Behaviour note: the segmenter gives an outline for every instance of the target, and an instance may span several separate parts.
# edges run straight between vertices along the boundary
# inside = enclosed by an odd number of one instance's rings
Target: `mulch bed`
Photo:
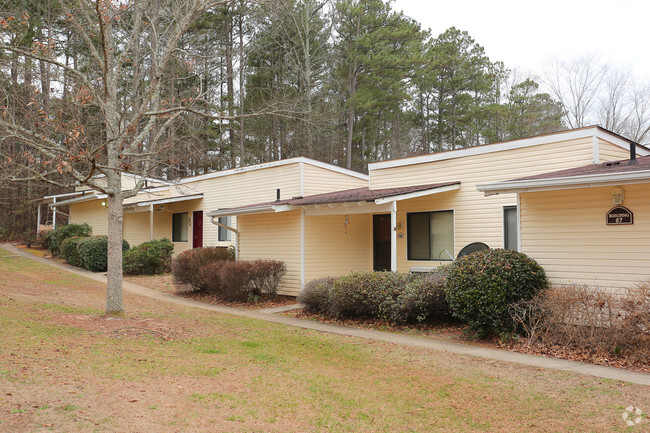
[[[257,301],[243,302],[225,301],[213,295],[189,291],[175,291],[174,295],[209,304],[254,310],[272,308],[296,304],[297,302],[295,297],[283,295],[262,295]]]
[[[468,327],[461,323],[452,321],[442,322],[427,322],[418,324],[402,325],[395,325],[385,321],[373,319],[357,319],[353,318],[339,319],[333,318],[303,310],[295,310],[283,314],[298,318],[365,329],[371,329],[434,338],[459,343],[491,348],[505,349],[510,351],[529,354],[625,369],[634,371],[650,373],[650,366],[647,361],[631,359],[611,354],[597,354],[586,349],[558,346],[528,345],[524,339],[505,342],[501,341],[497,338],[481,340],[472,337]]]

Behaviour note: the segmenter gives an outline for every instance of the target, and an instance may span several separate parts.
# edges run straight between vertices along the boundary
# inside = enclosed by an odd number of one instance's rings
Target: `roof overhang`
[[[246,207],[226,209],[220,209],[207,213],[207,217],[215,217],[232,216],[276,213],[303,209],[308,216],[321,215],[358,214],[386,212],[390,212],[392,208],[392,203],[399,201],[457,190],[461,187],[460,181],[441,186],[429,188],[424,190],[381,197],[374,199],[354,201],[335,201],[327,203],[299,203],[302,199],[295,199],[296,203],[291,203],[291,200],[275,204],[271,203],[250,206]]]
[[[291,205],[284,204],[280,204],[276,205],[264,205],[247,207],[245,208],[221,209],[209,212],[205,215],[209,217],[213,217],[236,216],[243,215],[264,214],[289,211],[294,210]]]
[[[57,202],[50,203],[48,207],[53,208],[60,206],[70,205],[71,204],[83,202],[107,198],[108,196],[105,194],[92,193],[84,195],[83,196]]]
[[[194,200],[203,199],[203,193],[199,193],[197,194],[182,196],[164,198],[152,200],[142,201],[133,203],[125,204],[124,207],[125,211],[134,212],[145,212],[150,210],[153,206],[179,202],[184,202]]]
[[[488,184],[481,184],[477,185],[477,190],[484,193],[486,196],[504,193],[519,193],[523,192],[594,187],[650,182],[650,170],[642,170],[638,171],[576,176],[551,178],[507,181]]]

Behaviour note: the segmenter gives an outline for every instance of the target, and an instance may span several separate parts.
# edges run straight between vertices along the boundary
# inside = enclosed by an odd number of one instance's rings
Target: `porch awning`
[[[304,208],[307,214],[317,215],[343,213],[349,214],[354,213],[363,213],[382,212],[390,208],[390,203],[460,189],[460,181],[442,183],[372,190],[367,187],[301,197],[295,197],[291,199],[249,205],[238,207],[221,209],[209,212],[206,216],[213,217],[282,212]]]
[[[189,201],[203,198],[203,193],[181,196],[164,198],[152,200],[142,201],[133,203],[125,204],[123,209],[133,212],[142,212],[147,211],[150,206],[167,204],[171,203]],[[140,208],[147,208],[145,209],[138,209]]]

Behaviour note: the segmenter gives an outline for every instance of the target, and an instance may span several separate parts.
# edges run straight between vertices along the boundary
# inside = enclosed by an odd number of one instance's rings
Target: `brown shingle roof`
[[[630,163],[630,160],[624,160],[607,162],[600,164],[596,164],[535,175],[514,179],[510,181],[517,181],[550,179],[594,175],[624,173],[639,171],[650,170],[650,156],[646,156],[637,158],[636,163]]]
[[[288,199],[254,204],[231,208],[219,209],[219,211],[242,211],[251,208],[257,208],[267,206],[285,205],[300,206],[320,204],[341,203],[367,201],[373,201],[378,199],[397,196],[412,193],[436,189],[448,186],[460,185],[460,181],[449,182],[423,185],[372,190],[367,187],[358,188],[347,190],[319,194],[303,197],[296,197]]]

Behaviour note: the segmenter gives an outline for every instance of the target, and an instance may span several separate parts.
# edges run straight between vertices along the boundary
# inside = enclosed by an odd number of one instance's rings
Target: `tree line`
[[[394,8],[389,0],[264,0],[260,1],[156,0],[23,0],[1,3],[0,18],[1,177],[22,181],[21,185],[0,185],[0,205],[6,218],[0,223],[6,235],[22,231],[30,207],[23,200],[63,190],[75,180],[82,183],[108,167],[171,179],[295,156],[305,156],[364,172],[368,162],[498,142],[597,123],[643,144],[650,141],[650,108],[648,87],[632,81],[631,74],[605,65],[589,57],[570,62],[556,61],[538,76],[523,76],[487,56],[483,47],[465,31],[452,27],[436,35]]]

